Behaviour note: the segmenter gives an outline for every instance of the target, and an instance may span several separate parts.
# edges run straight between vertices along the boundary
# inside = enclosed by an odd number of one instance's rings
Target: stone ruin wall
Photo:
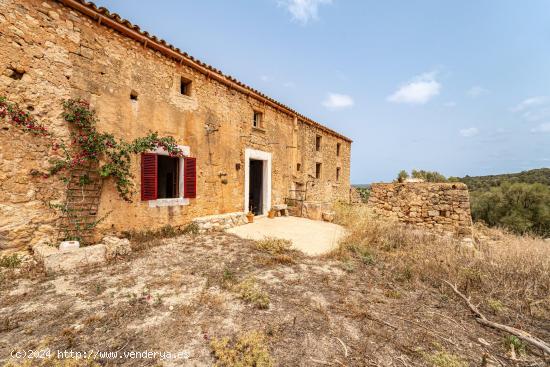
[[[400,222],[423,228],[434,230],[441,233],[450,233],[460,236],[470,236],[472,232],[472,223],[468,187],[462,183],[389,183],[385,184],[373,184],[367,205],[372,208],[375,213],[385,217],[396,219]]]

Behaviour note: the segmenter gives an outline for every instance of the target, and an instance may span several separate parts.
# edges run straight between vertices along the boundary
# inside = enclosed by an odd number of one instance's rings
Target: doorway
[[[253,212],[256,215],[261,215],[263,212],[263,164],[264,162],[260,160],[250,159],[249,178],[249,210]]]
[[[256,215],[266,215],[271,208],[271,172],[272,158],[271,153],[252,149],[245,149],[245,158],[244,162],[245,166],[244,179],[244,203],[243,212],[251,211]]]

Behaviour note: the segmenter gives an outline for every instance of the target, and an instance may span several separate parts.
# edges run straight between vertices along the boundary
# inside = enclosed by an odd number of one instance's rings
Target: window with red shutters
[[[141,156],[141,201],[153,200],[157,200],[157,155],[149,153],[143,153]]]
[[[185,157],[184,160],[184,198],[196,198],[196,158],[189,157]]]

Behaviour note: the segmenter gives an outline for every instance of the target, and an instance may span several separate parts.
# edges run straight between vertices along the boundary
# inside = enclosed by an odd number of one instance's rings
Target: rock
[[[59,19],[59,14],[56,12],[52,10],[48,11],[48,16],[55,20]]]
[[[84,267],[105,262],[106,246],[102,244],[79,248],[69,249],[65,251],[60,251],[54,247],[41,244],[33,246],[33,249],[35,258],[38,262],[43,264],[46,273],[53,274],[75,270]]]
[[[120,238],[112,236],[105,236],[102,241],[106,248],[106,259],[110,260],[120,256],[125,256],[131,253],[131,248],[129,239],[124,238]]]
[[[335,212],[333,211],[327,211],[322,213],[322,219],[325,221],[329,222],[333,222],[335,218]]]
[[[79,241],[62,241],[59,246],[59,250],[63,252],[64,251],[75,249],[80,247],[80,245]]]

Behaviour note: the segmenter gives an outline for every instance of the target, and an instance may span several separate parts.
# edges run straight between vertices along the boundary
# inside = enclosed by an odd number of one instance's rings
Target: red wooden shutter
[[[146,153],[141,154],[141,201],[153,200],[157,199],[157,154]]]
[[[184,198],[196,198],[196,158],[189,157],[185,157],[184,160]]]

